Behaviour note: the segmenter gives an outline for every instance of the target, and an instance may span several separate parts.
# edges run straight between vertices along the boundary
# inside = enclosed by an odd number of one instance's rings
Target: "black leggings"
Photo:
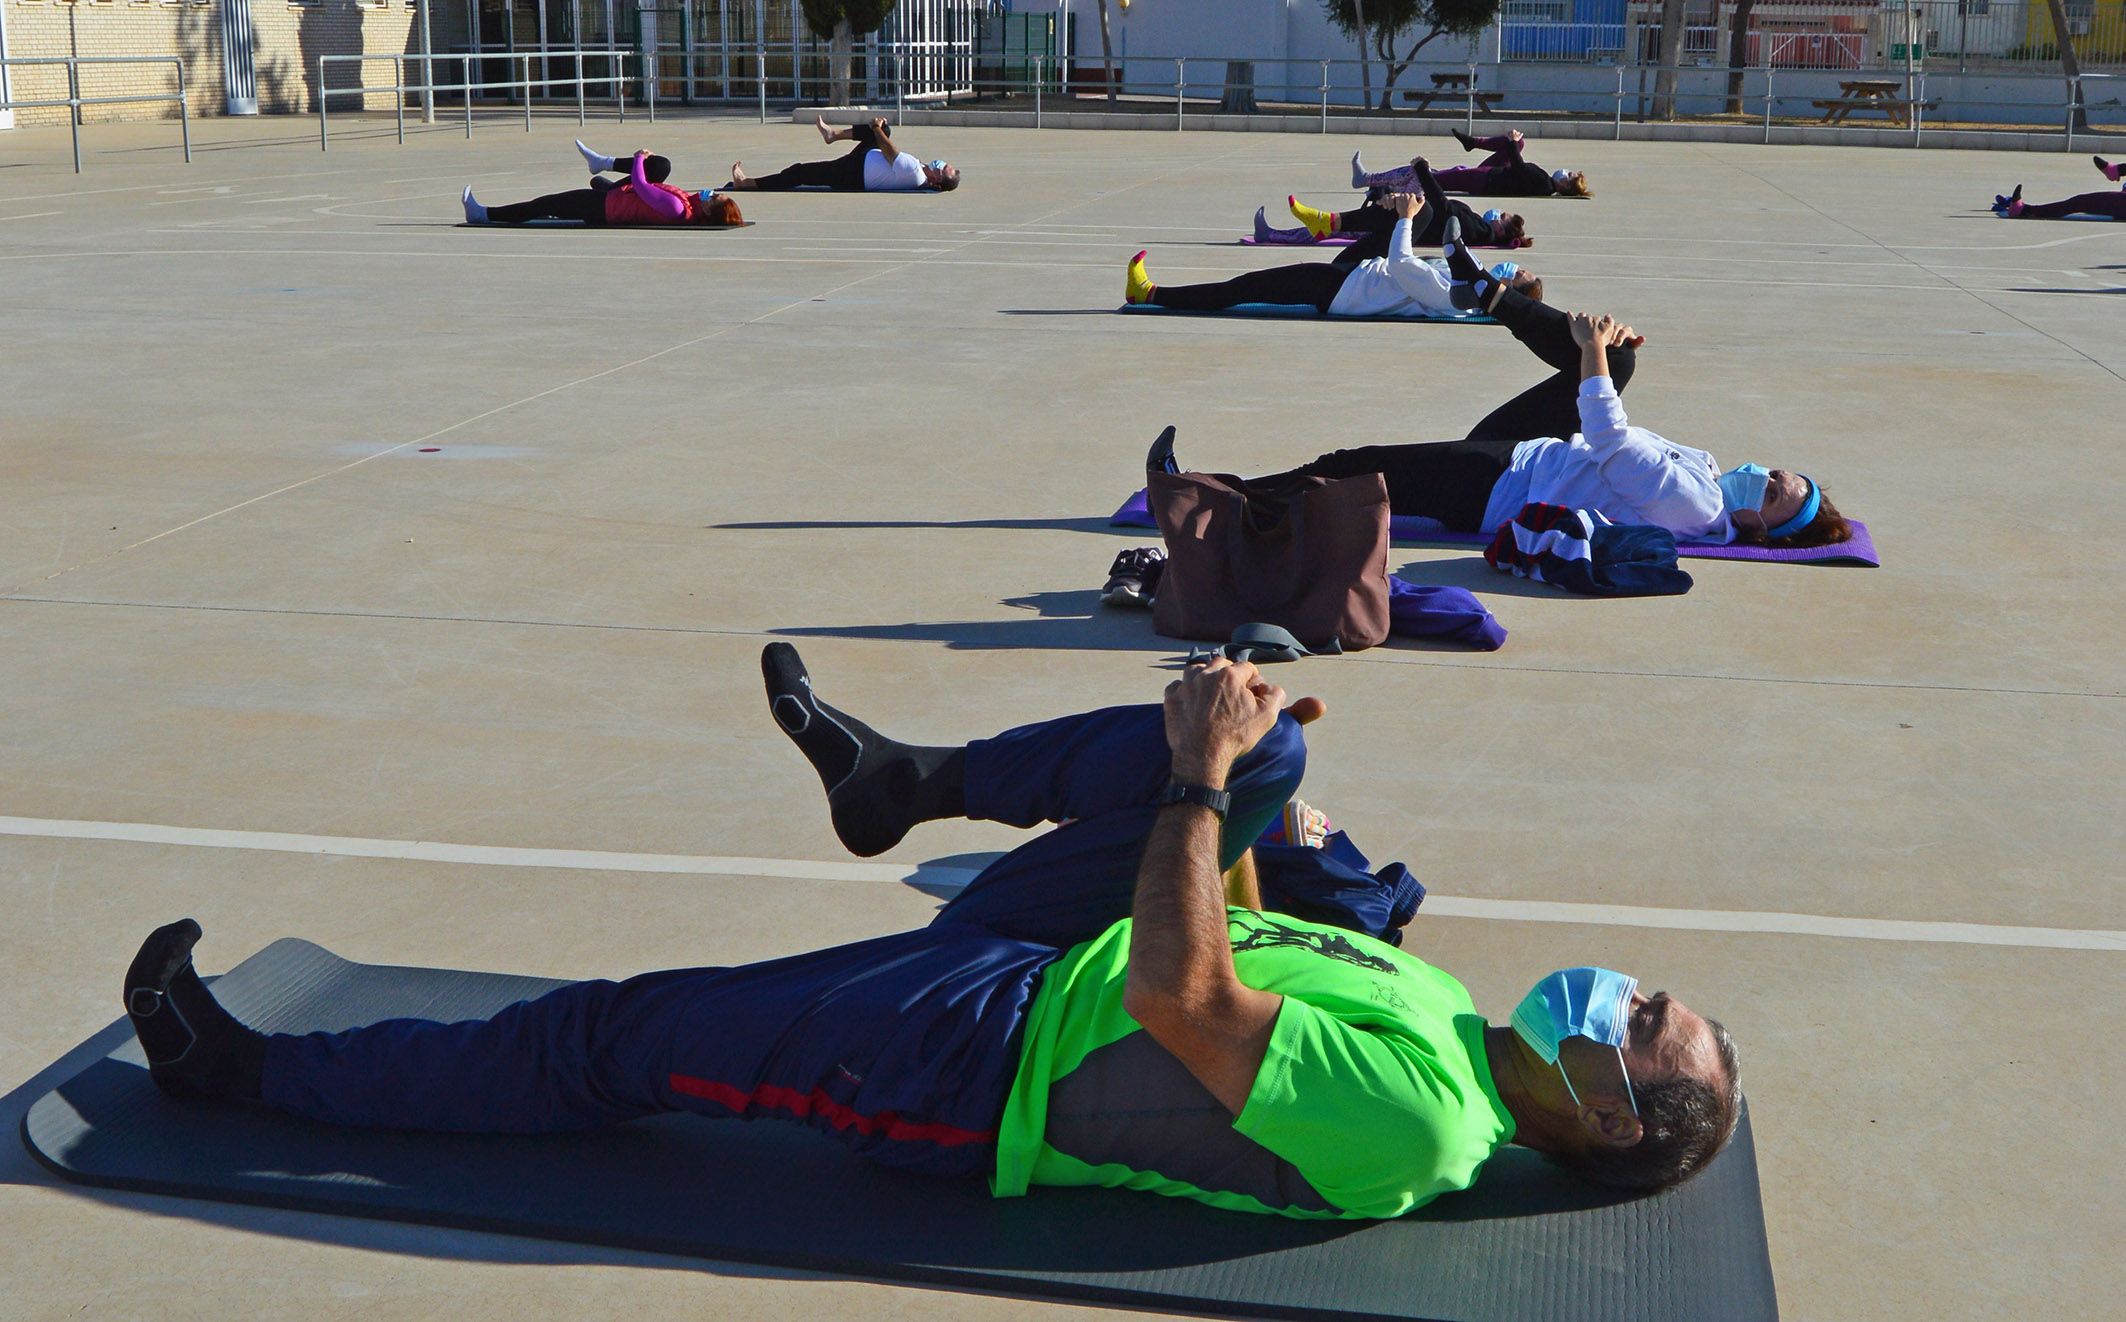
[[[1228,309],[1241,304],[1310,305],[1324,316],[1349,274],[1348,269],[1328,262],[1314,262],[1282,266],[1246,273],[1222,282],[1177,286],[1157,285],[1150,300],[1155,305],[1179,310],[1208,311]]]
[[[1523,441],[1543,437],[1568,437],[1578,432],[1579,347],[1572,339],[1568,315],[1557,309],[1507,289],[1492,314],[1524,345],[1558,371],[1491,411],[1462,441],[1370,446],[1332,452],[1282,476],[1347,477],[1379,472],[1386,479],[1392,514],[1431,517],[1454,531],[1479,533],[1493,486],[1509,467],[1514,449]],[[1625,345],[1608,350],[1612,381],[1621,393],[1635,371],[1635,352]]]
[[[2126,190],[2082,194],[2052,203],[2025,203],[2019,218],[2059,219],[2078,214],[2107,216],[2115,220],[2126,220]]]
[[[1447,217],[1458,217],[1464,244],[1478,246],[1491,244],[1495,237],[1489,224],[1467,204],[1447,197],[1428,170],[1420,174],[1420,186],[1427,205],[1419,219],[1413,223],[1412,246],[1437,246],[1444,241]],[[1393,210],[1380,202],[1370,201],[1358,208],[1337,213],[1340,233],[1359,233],[1366,237],[1347,247],[1334,259],[1338,265],[1351,266],[1368,259],[1387,256],[1390,235],[1398,218]]]
[[[864,164],[869,152],[878,147],[879,139],[869,123],[854,126],[856,146],[841,157],[825,161],[795,163],[778,172],[755,179],[752,186],[763,191],[787,191],[803,187],[824,187],[840,191],[862,191],[864,187]]]
[[[534,220],[553,219],[581,221],[593,225],[605,224],[605,194],[610,188],[583,188],[544,196],[522,203],[488,206],[487,215],[490,223],[519,224]]]

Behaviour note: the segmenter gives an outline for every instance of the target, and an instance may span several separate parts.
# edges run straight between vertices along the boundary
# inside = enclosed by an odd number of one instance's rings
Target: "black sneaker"
[[[1162,473],[1176,476],[1182,471],[1175,456],[1176,427],[1168,425],[1159,435],[1152,444],[1146,456],[1146,469],[1148,473]]]
[[[1166,561],[1165,551],[1157,547],[1141,547],[1121,551],[1112,564],[1109,577],[1102,591],[1103,602],[1108,605],[1147,608],[1153,604]]]

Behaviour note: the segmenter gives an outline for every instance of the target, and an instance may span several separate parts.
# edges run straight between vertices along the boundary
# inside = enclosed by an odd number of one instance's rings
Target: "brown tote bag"
[[[1226,474],[1154,474],[1149,477],[1148,500],[1165,542],[1168,559],[1154,602],[1154,626],[1159,634],[1183,639],[1224,642],[1242,624],[1260,622],[1283,626],[1309,647],[1321,648],[1334,638],[1347,651],[1379,645],[1389,634],[1387,566],[1389,503],[1383,476],[1376,474],[1338,480],[1304,477],[1257,483]]]

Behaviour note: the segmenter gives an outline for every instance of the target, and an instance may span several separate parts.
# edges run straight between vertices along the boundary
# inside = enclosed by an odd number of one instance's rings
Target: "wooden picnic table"
[[[1412,103],[1415,109],[1423,110],[1429,107],[1435,99],[1466,102],[1472,98],[1487,111],[1504,97],[1502,92],[1472,91],[1472,82],[1469,73],[1431,73],[1429,89],[1407,89],[1402,93],[1405,101]]]
[[[1868,111],[1884,114],[1894,125],[1908,126],[1914,109],[1931,109],[1939,105],[1939,99],[1923,102],[1897,95],[1906,85],[1900,80],[1852,79],[1840,81],[1841,97],[1815,100],[1811,103],[1825,112],[1822,122],[1826,124],[1844,123],[1855,112]]]

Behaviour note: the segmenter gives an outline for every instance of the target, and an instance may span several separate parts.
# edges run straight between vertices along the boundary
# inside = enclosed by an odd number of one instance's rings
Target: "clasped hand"
[[[1285,689],[1264,679],[1254,664],[1216,656],[1188,668],[1182,678],[1168,685],[1164,699],[1164,727],[1172,755],[1172,776],[1183,783],[1222,788],[1231,763],[1252,748],[1272,728],[1285,704]],[[1308,697],[1293,704],[1293,716],[1303,724],[1318,718],[1326,709],[1319,699]]]

